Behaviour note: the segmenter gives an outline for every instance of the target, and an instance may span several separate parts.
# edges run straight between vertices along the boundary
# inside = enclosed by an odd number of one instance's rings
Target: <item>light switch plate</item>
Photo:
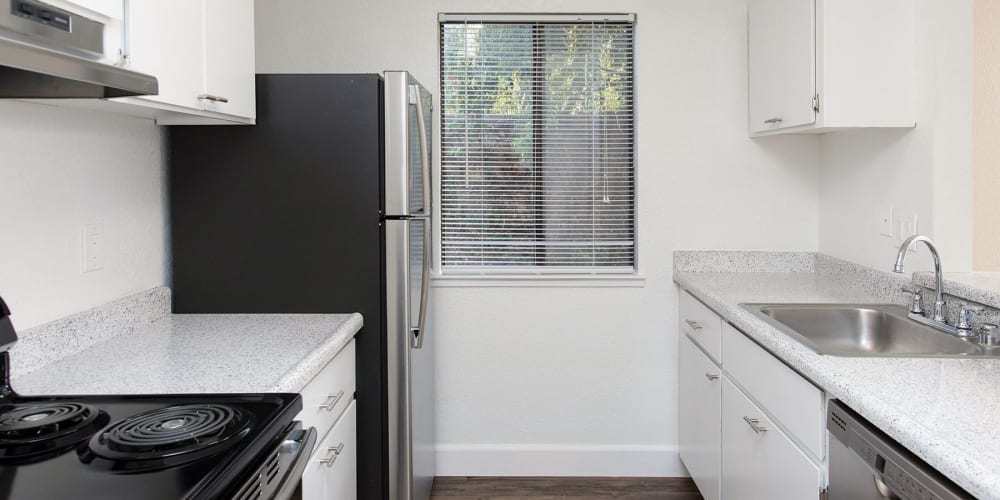
[[[897,216],[895,225],[898,231],[896,238],[897,243],[901,243],[908,237],[918,234],[919,230],[918,219],[918,214],[914,214],[907,216]],[[915,251],[915,248],[911,247],[909,251]]]

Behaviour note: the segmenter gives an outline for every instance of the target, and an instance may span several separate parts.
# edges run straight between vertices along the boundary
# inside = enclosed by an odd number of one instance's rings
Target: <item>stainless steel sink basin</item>
[[[938,331],[909,319],[905,307],[889,305],[820,304],[741,304],[757,316],[820,354],[840,356],[883,357],[1000,357],[1000,349],[984,347]]]

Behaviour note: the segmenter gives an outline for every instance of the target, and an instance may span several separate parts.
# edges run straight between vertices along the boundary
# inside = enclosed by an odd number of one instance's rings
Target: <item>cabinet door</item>
[[[314,451],[307,464],[303,472],[300,484],[301,500],[322,500],[328,498],[326,494],[326,465],[320,461],[325,457],[325,447],[321,451],[320,446],[325,445],[325,439]]]
[[[316,500],[339,499],[348,500],[357,498],[356,404],[353,400],[341,417],[326,436],[318,444],[303,473],[301,485],[302,500]]]
[[[752,500],[799,500],[817,498],[822,484],[821,470],[734,385],[724,376],[722,391],[722,497],[729,499]]]
[[[336,452],[336,458],[332,465],[327,470],[325,490],[327,499],[357,499],[357,460],[356,417],[356,403],[352,403],[331,430],[325,448],[321,448],[319,452]]]
[[[144,96],[139,99],[154,101],[191,108],[201,108],[198,96],[203,93],[204,79],[204,16],[202,0],[144,0],[129,2],[128,37],[130,68],[158,77],[159,85],[159,94],[155,96]]]
[[[679,369],[679,446],[681,458],[704,498],[708,500],[716,500],[720,499],[721,435],[721,387],[720,370],[692,341],[687,335],[681,334]]]
[[[749,126],[751,133],[811,124],[816,120],[812,100],[816,92],[815,49],[815,0],[750,0],[748,9],[749,17]]]
[[[210,99],[203,99],[204,109],[250,118],[255,117],[255,78],[254,25],[254,3],[246,0],[206,0],[205,5],[205,73],[204,94],[226,98],[228,102],[214,101]]]

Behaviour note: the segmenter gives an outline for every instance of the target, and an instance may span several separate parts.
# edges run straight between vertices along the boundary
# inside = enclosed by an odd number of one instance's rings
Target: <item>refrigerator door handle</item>
[[[410,85],[410,91],[413,95],[416,108],[416,116],[418,123],[420,152],[422,173],[423,189],[423,211],[426,215],[431,213],[430,159],[429,146],[427,142],[427,134],[425,118],[421,92],[421,87],[417,85]]]
[[[430,224],[428,220],[425,224],[425,229],[423,233],[423,258],[422,273],[421,292],[419,307],[418,323],[415,327],[411,328],[412,340],[412,348],[417,349],[422,348],[426,331],[425,327],[426,323],[427,307],[429,290],[431,241],[429,228]]]
[[[419,86],[411,85],[410,90],[415,97],[416,113],[418,123],[423,185],[423,214],[427,217],[423,233],[423,254],[421,292],[419,307],[418,323],[415,328],[411,328],[412,340],[412,348],[421,350],[426,333],[426,321],[430,274],[432,243],[432,227],[430,194],[431,190],[429,153],[427,141],[427,133],[421,92]]]

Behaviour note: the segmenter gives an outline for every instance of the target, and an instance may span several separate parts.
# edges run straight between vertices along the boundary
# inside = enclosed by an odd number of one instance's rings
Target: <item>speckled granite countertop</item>
[[[360,314],[274,314],[260,315],[208,314],[202,315],[169,315],[126,334],[116,336],[12,379],[13,387],[22,395],[65,394],[111,394],[237,392],[299,392],[354,336],[363,325]]]
[[[674,272],[674,280],[738,328],[834,397],[842,401],[972,494],[986,500],[1000,500],[1000,427],[994,423],[1000,412],[1000,360],[869,358],[850,358],[819,355],[754,316],[738,304],[747,302],[884,303],[883,299],[868,287],[822,272]]]

